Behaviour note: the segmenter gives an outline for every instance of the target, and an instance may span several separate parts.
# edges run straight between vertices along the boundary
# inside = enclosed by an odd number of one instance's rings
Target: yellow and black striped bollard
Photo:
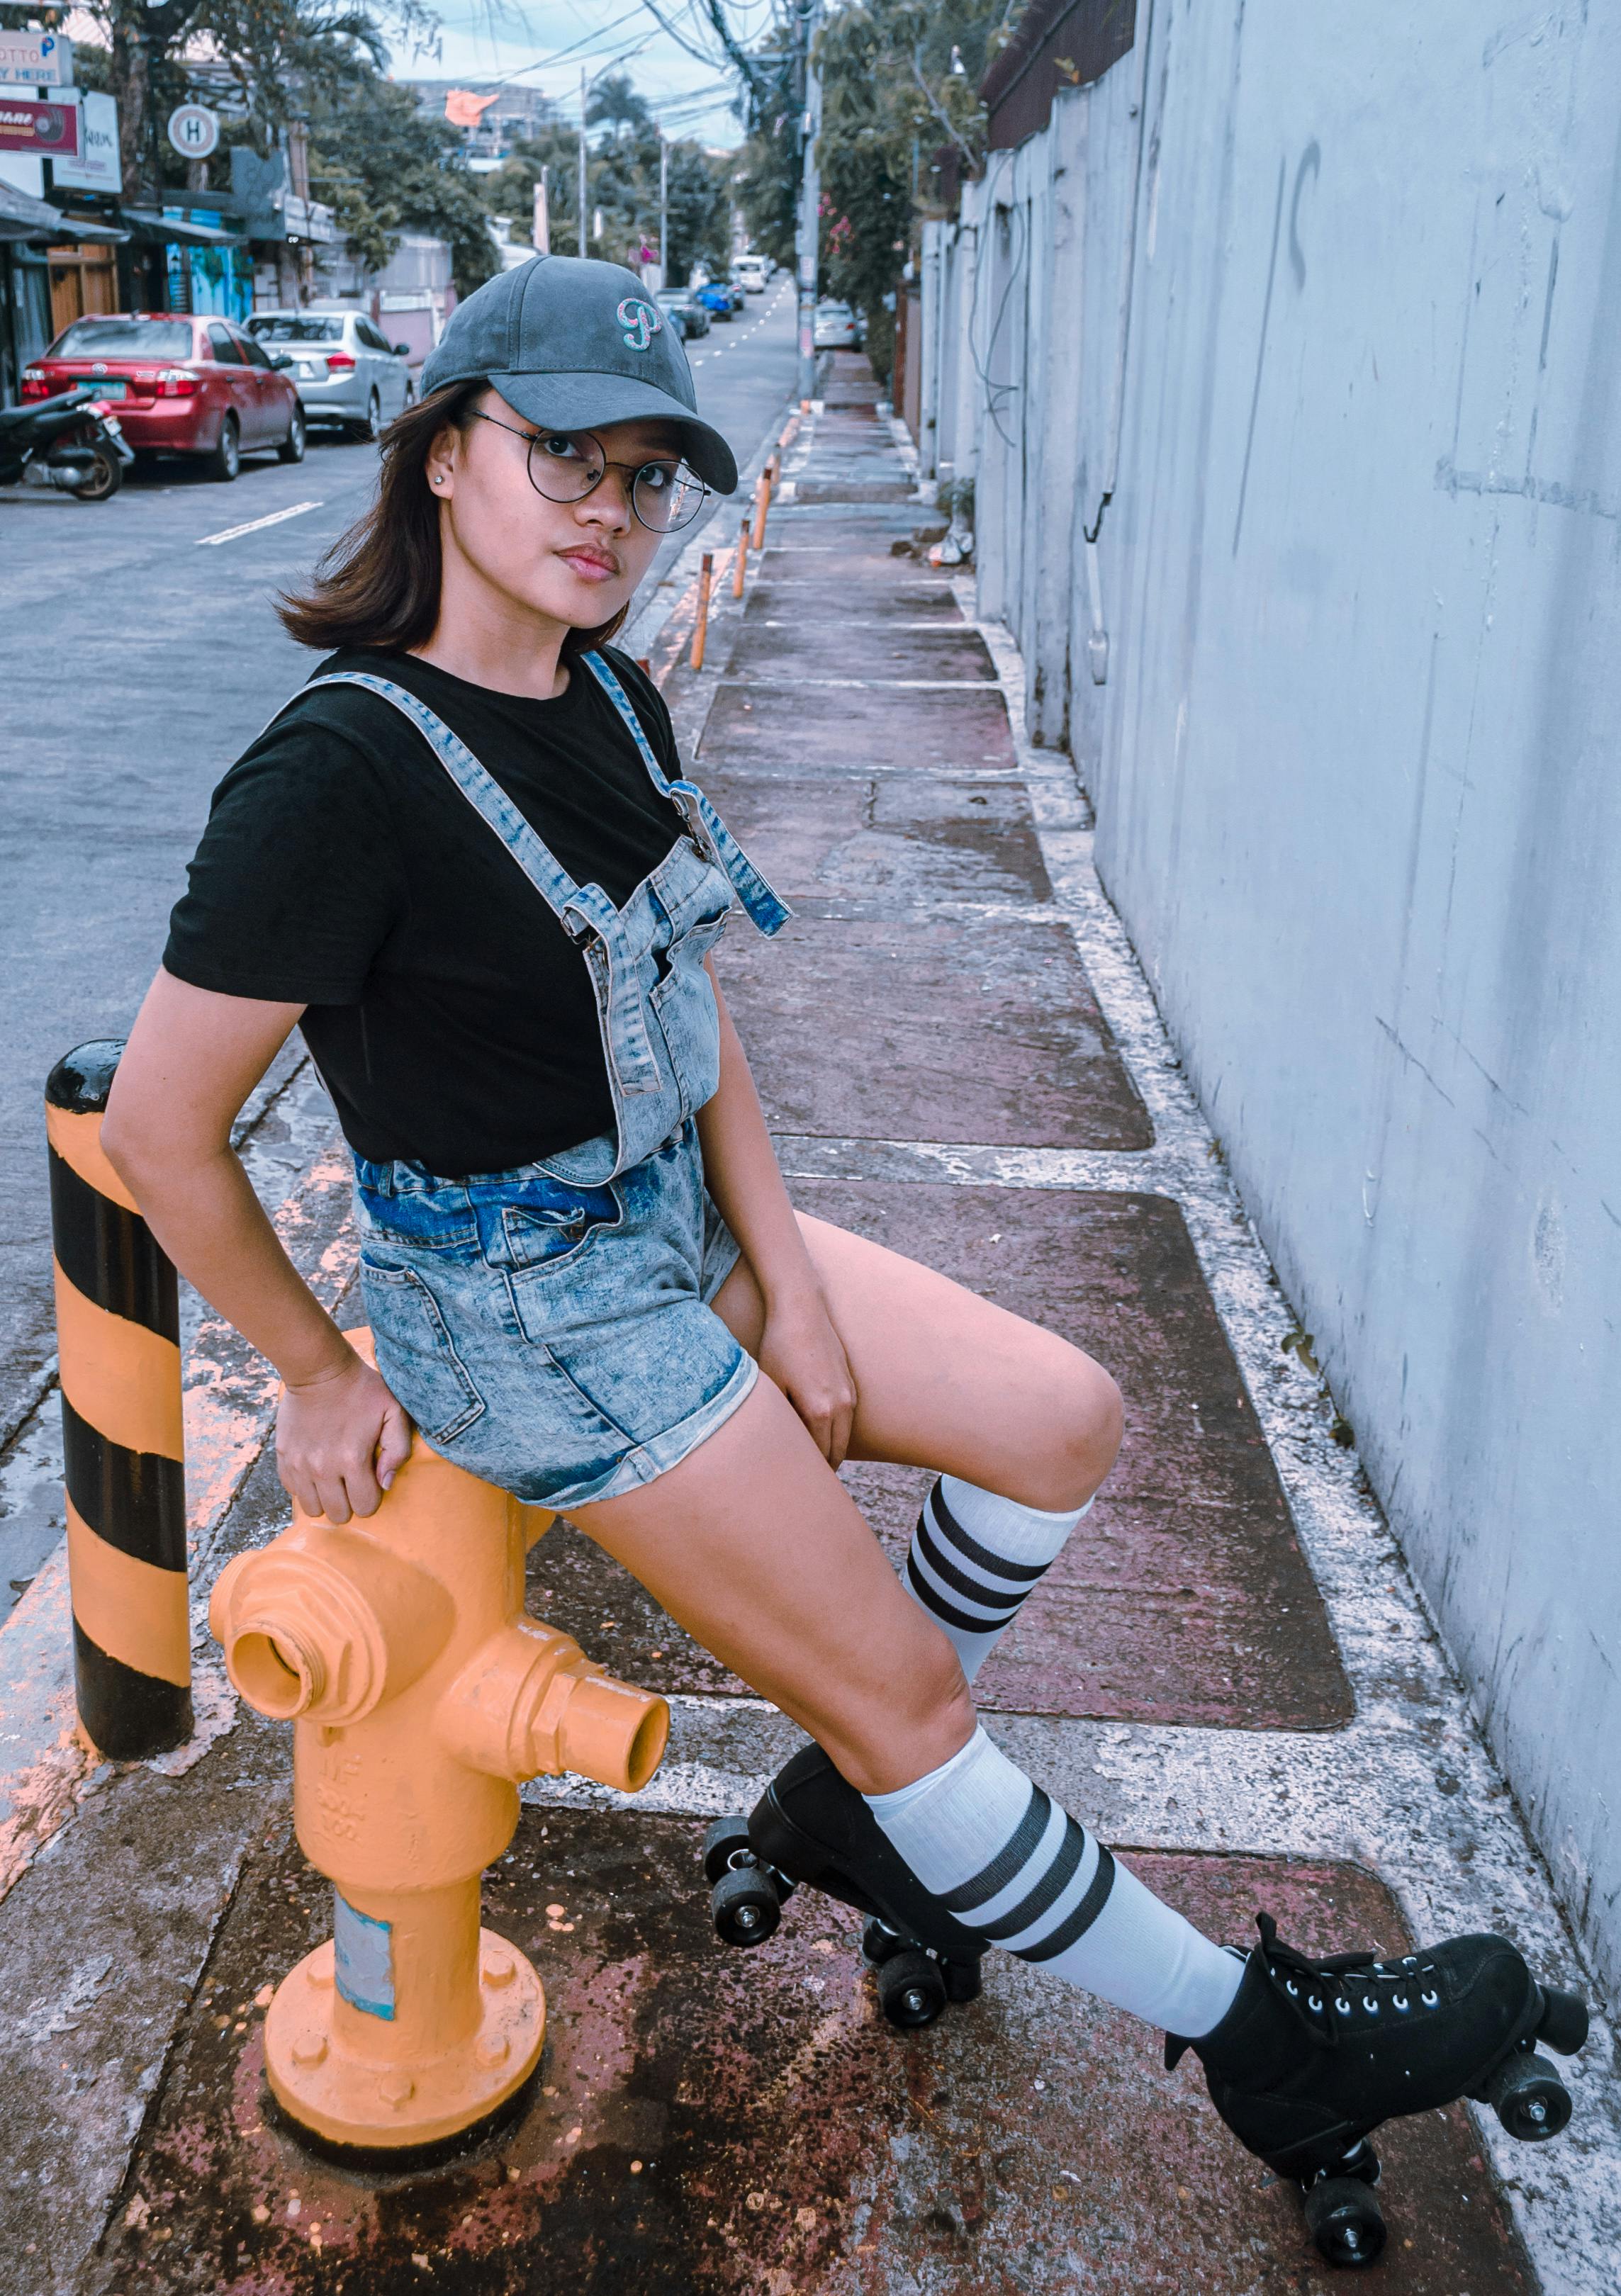
[[[57,1063],[46,1083],[46,1103],[77,1694],[80,1722],[97,1749],[110,1759],[140,1759],[184,1743],[193,1728],[177,1274],[100,1146],[100,1125],[124,1042],[104,1039],[81,1046]]]

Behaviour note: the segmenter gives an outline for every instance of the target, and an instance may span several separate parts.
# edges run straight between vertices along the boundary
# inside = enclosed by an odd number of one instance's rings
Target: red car
[[[177,455],[203,459],[212,477],[226,481],[237,477],[243,453],[274,447],[284,463],[300,463],[305,453],[306,424],[287,357],[270,355],[245,332],[218,317],[138,314],[86,316],[73,323],[21,376],[21,398],[38,400],[82,382],[94,382],[103,398],[115,403],[127,441],[138,455]]]

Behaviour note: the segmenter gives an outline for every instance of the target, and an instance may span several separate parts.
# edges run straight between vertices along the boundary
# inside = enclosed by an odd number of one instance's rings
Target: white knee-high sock
[[[1037,1510],[949,1476],[942,1476],[926,1499],[909,1552],[902,1584],[951,1641],[970,1683],[1091,1505],[1054,1513]]]
[[[883,1832],[921,1882],[967,1928],[1173,2034],[1197,2039],[1209,2034],[1230,2009],[1246,1970],[1244,1958],[1210,1941],[1151,1891],[1000,1751],[982,1728],[952,1759],[903,1789],[867,1799]]]

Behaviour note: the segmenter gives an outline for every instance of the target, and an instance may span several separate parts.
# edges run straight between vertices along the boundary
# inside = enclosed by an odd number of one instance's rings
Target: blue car
[[[734,306],[733,291],[728,283],[712,281],[695,291],[696,297],[713,317],[729,322],[733,315]]]

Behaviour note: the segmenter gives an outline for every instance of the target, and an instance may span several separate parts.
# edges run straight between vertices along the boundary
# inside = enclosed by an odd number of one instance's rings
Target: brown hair
[[[429,491],[424,465],[434,440],[448,424],[465,435],[488,383],[476,380],[448,385],[406,409],[391,423],[381,442],[382,465],[376,497],[367,511],[338,539],[317,565],[308,594],[283,595],[277,611],[296,642],[324,652],[350,647],[405,652],[426,644],[438,622],[442,565],[438,500]],[[627,617],[628,604],[603,626],[569,630],[561,651],[564,662],[613,637]]]

